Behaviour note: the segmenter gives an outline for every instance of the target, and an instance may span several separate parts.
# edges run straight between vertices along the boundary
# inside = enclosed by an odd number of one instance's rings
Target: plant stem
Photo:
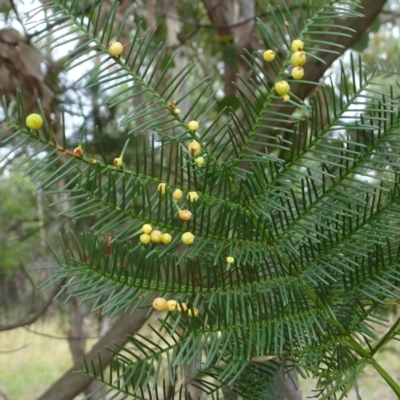
[[[400,323],[400,316],[394,323],[391,327],[383,337],[374,347],[371,353],[371,357],[372,356],[391,339],[392,339],[392,336],[396,331]]]
[[[375,368],[375,369],[382,377],[388,384],[393,390],[396,394],[399,399],[400,397],[400,387],[396,382],[387,372],[383,367],[372,358],[370,360],[371,365]]]

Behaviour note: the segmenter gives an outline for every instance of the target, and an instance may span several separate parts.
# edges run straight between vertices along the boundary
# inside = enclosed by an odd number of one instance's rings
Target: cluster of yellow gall
[[[144,224],[142,228],[143,233],[140,237],[140,243],[147,244],[151,242],[156,243],[161,243],[167,244],[171,242],[172,238],[168,233],[163,233],[158,230],[153,230],[151,224]],[[195,237],[191,232],[186,232],[182,234],[181,239],[184,244],[189,245],[193,244]],[[184,209],[182,210],[178,208],[179,212],[179,217],[184,221],[190,221],[192,214],[191,210]],[[180,189],[176,189],[172,195],[175,200],[178,201],[183,198],[183,193]],[[189,192],[187,197],[189,201],[193,202],[198,200],[199,196],[196,192]],[[158,191],[162,194],[166,194],[166,183],[160,183],[158,187]]]
[[[291,62],[293,66],[291,73],[293,79],[299,80],[303,78],[304,74],[304,70],[302,67],[306,61],[306,54],[303,50],[304,44],[300,39],[296,39],[292,41],[291,47],[293,52],[291,56]],[[281,97],[284,102],[288,102],[290,99],[289,91],[290,93],[290,86],[287,81],[281,80],[275,83],[275,90]],[[272,62],[275,58],[275,52],[269,49],[263,53],[263,57],[266,62]]]
[[[203,165],[205,161],[204,157],[199,156],[201,153],[201,145],[198,141],[194,140],[188,144],[188,150],[189,154],[196,157],[195,161],[198,166],[202,166]],[[198,122],[193,120],[188,123],[188,129],[193,132],[199,129],[199,124]]]
[[[200,143],[195,140],[188,144],[188,151],[190,155],[194,156],[198,156],[201,152],[201,147]],[[195,158],[195,161],[198,166],[202,166],[203,165],[205,161],[204,157],[200,156]]]
[[[169,244],[172,240],[172,236],[168,233],[163,233],[159,230],[153,230],[152,226],[149,224],[143,224],[142,229],[143,233],[141,234],[139,239],[142,244],[146,245],[150,243],[150,242],[157,243]]]
[[[187,199],[191,202],[195,202],[199,199],[199,195],[196,191],[192,191],[187,193]],[[172,195],[175,200],[179,201],[183,197],[183,193],[180,189],[176,189],[173,193]],[[161,194],[165,195],[167,190],[167,187],[166,183],[160,183],[158,186],[158,190]]]
[[[293,66],[292,71],[292,77],[297,80],[299,80],[303,78],[304,74],[304,70],[302,67],[306,62],[306,55],[304,51],[303,52],[304,44],[301,40],[297,39],[292,42],[292,46],[293,53],[291,57],[291,61]]]
[[[181,210],[175,202],[178,212],[179,218],[183,221],[190,221],[193,215],[191,211],[185,209]],[[188,150],[190,154],[195,155],[200,154],[201,150],[201,146],[200,143],[194,140],[193,142],[189,143]],[[184,232],[181,238],[183,243],[187,245],[193,244],[195,237],[192,232]],[[187,193],[187,200],[192,203],[196,202],[199,198],[199,194],[194,191]],[[175,189],[172,195],[173,199],[177,201],[181,200],[183,196],[183,192],[179,189]],[[158,186],[158,191],[163,195],[167,193],[167,183],[160,183]],[[188,123],[191,124],[189,129],[194,130],[198,129],[199,125],[197,121],[192,121]],[[201,165],[205,162],[203,157],[197,157],[202,160],[197,159],[196,162]]]
[[[153,304],[152,304],[154,309],[161,312],[166,310],[172,312],[176,311],[179,312],[187,312],[188,317],[189,316],[197,316],[198,314],[198,310],[197,308],[189,309],[188,308],[187,304],[182,302],[180,303],[174,300],[166,300],[166,299],[162,297],[157,297],[159,298],[154,299]]]

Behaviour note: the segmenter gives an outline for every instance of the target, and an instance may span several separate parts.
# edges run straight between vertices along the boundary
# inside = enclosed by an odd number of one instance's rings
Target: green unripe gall
[[[198,166],[202,166],[203,165],[205,161],[203,157],[197,157],[195,160],[195,161]]]

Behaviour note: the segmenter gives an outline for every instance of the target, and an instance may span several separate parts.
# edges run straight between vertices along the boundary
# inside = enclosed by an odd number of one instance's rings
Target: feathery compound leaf
[[[176,310],[162,313],[148,325],[151,333],[137,332],[124,347],[116,343],[110,347],[111,361],[108,371],[103,357],[91,360],[85,357],[82,370],[108,387],[109,393],[122,398],[191,398],[190,384],[206,393],[207,398],[217,399],[238,396],[249,399],[276,398],[282,372],[318,377],[317,393],[323,399],[346,394],[368,362],[379,372],[399,396],[400,388],[372,357],[389,339],[399,339],[398,321],[382,339],[371,329],[370,322],[382,322],[381,305],[400,301],[400,251],[399,110],[393,92],[374,85],[374,76],[365,74],[362,63],[350,56],[348,69],[343,64],[306,100],[294,95],[317,83],[285,78],[290,74],[292,39],[303,39],[308,60],[324,63],[324,55],[341,53],[343,49],[334,39],[353,36],[353,29],[346,25],[347,18],[361,18],[358,1],[299,1],[295,8],[282,1],[276,9],[268,8],[275,32],[258,20],[258,27],[266,44],[276,52],[276,61],[267,71],[258,54],[246,53],[242,60],[252,74],[249,80],[239,76],[236,86],[240,107],[236,113],[229,107],[214,113],[210,79],[201,79],[189,89],[179,91],[195,71],[195,64],[190,62],[172,76],[168,45],[157,42],[152,31],[144,31],[139,23],[130,26],[130,36],[120,55],[112,55],[108,43],[119,39],[131,20],[130,10],[121,19],[118,3],[58,0],[44,7],[49,30],[38,37],[54,48],[79,41],[78,53],[67,62],[69,69],[84,70],[73,83],[102,94],[105,105],[133,104],[118,121],[130,138],[113,164],[104,150],[104,130],[95,128],[96,144],[83,126],[74,133],[84,145],[72,151],[70,132],[55,135],[47,121],[43,130],[32,130],[13,123],[6,109],[7,154],[20,149],[26,154],[15,164],[55,196],[54,205],[62,205],[61,213],[71,218],[89,220],[90,232],[64,235],[61,240],[62,257],[54,251],[59,267],[43,288],[61,280],[66,282],[61,290],[66,302],[73,296],[92,308],[108,314],[133,313],[140,307],[153,311],[149,300],[154,293],[176,302]],[[292,87],[290,102],[283,101],[273,85],[287,79]],[[20,92],[16,101],[19,121],[27,117]],[[185,116],[175,112],[175,105],[185,100],[191,103]],[[168,234],[164,243],[156,235]],[[104,22],[99,16],[106,10]]]

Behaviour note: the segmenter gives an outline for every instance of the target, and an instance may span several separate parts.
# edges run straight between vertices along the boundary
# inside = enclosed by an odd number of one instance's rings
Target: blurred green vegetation
[[[26,264],[27,262],[32,261],[37,251],[40,238],[41,221],[38,215],[38,194],[33,183],[29,179],[24,177],[19,173],[13,173],[10,175],[4,175],[0,176],[0,195],[1,201],[0,224],[1,228],[0,233],[0,276],[9,275],[14,269]]]

